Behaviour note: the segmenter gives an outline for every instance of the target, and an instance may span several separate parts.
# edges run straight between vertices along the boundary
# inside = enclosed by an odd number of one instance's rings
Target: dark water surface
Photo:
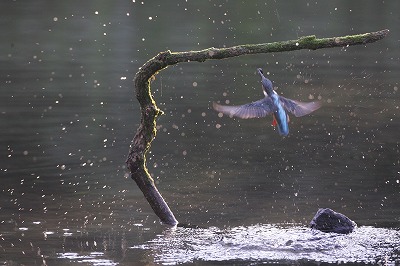
[[[142,1],[38,1],[1,1],[0,6],[0,193],[0,264],[13,265],[130,265],[195,263],[200,264],[299,263],[399,263],[400,194],[399,95],[400,54],[398,1],[263,2],[217,1]],[[322,37],[338,36],[386,29],[390,29],[390,35],[382,41],[364,46],[241,57],[227,60],[181,64],[162,71],[151,85],[158,106],[166,113],[158,121],[159,130],[148,159],[149,169],[163,195],[180,222],[199,225],[203,228],[166,228],[161,225],[127,172],[124,163],[131,140],[140,120],[132,82],[135,72],[146,60],[167,49],[178,51],[286,40],[313,34]],[[211,108],[213,101],[241,104],[262,98],[256,67],[262,67],[281,95],[303,101],[320,98],[324,106],[310,116],[291,119],[289,136],[283,139],[271,125],[271,118],[243,120],[220,117]],[[360,226],[355,232],[347,236],[312,232],[306,226],[320,207],[328,207],[347,215]]]

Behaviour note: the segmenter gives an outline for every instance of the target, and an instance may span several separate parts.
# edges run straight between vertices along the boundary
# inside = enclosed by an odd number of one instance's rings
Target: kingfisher
[[[318,101],[308,102],[300,102],[280,96],[274,91],[272,82],[264,76],[262,69],[258,67],[257,71],[261,77],[262,88],[265,96],[263,99],[242,105],[234,106],[221,105],[214,102],[213,107],[216,111],[230,116],[231,117],[235,116],[244,119],[264,117],[272,113],[273,118],[272,123],[273,126],[277,126],[279,134],[286,137],[289,133],[289,117],[286,111],[291,113],[298,117],[306,115],[320,108],[322,104]]]

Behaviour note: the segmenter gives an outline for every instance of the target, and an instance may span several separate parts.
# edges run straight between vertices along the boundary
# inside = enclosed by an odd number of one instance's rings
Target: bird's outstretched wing
[[[220,105],[214,102],[212,107],[217,111],[223,113],[230,116],[234,116],[245,119],[251,118],[255,118],[264,117],[276,110],[270,97],[265,97],[265,98],[254,102],[238,106],[232,106]]]
[[[301,102],[293,100],[279,96],[279,98],[280,102],[285,109],[291,113],[293,113],[296,117],[300,117],[308,114],[320,108],[322,104],[318,101],[310,102]]]

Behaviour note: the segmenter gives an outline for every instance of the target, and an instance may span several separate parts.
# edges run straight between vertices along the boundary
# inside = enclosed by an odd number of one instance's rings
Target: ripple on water
[[[169,229],[154,239],[141,246],[137,246],[132,248],[150,249],[154,254],[156,262],[166,264],[176,264],[197,261],[238,261],[265,262],[287,262],[300,260],[333,263],[342,262],[373,263],[379,261],[389,263],[400,262],[400,231],[396,229],[375,228],[366,226],[360,227],[352,233],[347,235],[331,233],[325,233],[298,226],[256,225],[245,227],[237,227],[223,230],[216,228],[201,229],[185,228],[177,228]]]
[[[58,253],[57,256],[58,258],[65,259],[75,262],[82,263],[87,263],[90,265],[99,266],[108,265],[106,266],[118,265],[118,264],[108,259],[104,258],[104,253],[102,252],[89,252],[86,254],[81,254],[73,252],[67,252],[63,253]]]

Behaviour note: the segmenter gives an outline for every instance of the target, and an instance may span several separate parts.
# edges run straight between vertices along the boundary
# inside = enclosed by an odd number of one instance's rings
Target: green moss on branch
[[[202,62],[212,59],[223,59],[245,55],[292,51],[304,49],[309,49],[313,50],[318,49],[356,45],[363,45],[383,39],[389,33],[389,29],[362,34],[318,39],[315,35],[302,37],[296,40],[269,43],[240,45],[226,48],[215,48],[213,47],[199,51],[174,52],[168,51],[162,52],[145,63],[136,74],[134,81],[136,92],[136,96],[140,104],[141,110],[141,123],[133,139],[126,162],[133,178],[141,190],[156,214],[160,218],[163,223],[170,225],[176,225],[177,221],[173,214],[157,189],[146,167],[146,155],[150,148],[152,142],[156,135],[156,122],[157,118],[162,112],[157,106],[151,94],[150,84],[157,73],[168,66],[184,62]]]

